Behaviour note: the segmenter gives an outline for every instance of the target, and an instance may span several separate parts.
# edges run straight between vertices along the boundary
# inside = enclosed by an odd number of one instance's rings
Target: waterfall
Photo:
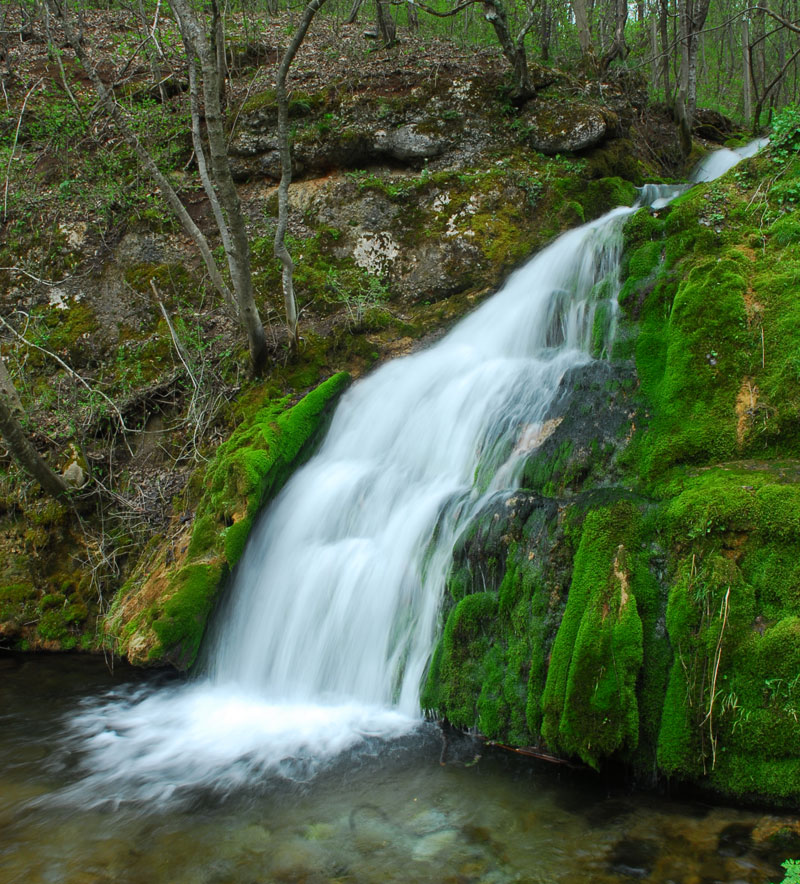
[[[622,208],[564,235],[510,277],[502,289],[432,348],[388,363],[355,385],[341,401],[324,443],[315,457],[295,475],[254,530],[230,591],[231,601],[208,656],[215,683],[244,685],[276,702],[290,701],[392,705],[409,716],[419,714],[419,688],[433,643],[451,550],[459,532],[492,493],[515,487],[522,462],[534,445],[566,371],[589,360],[594,316],[601,300],[615,306],[623,222],[633,209]]]
[[[197,786],[228,790],[242,787],[267,773],[306,778],[328,759],[373,737],[394,738],[419,726],[419,689],[432,650],[452,552],[460,532],[493,495],[517,488],[524,460],[546,436],[546,423],[566,371],[591,361],[593,350],[609,350],[615,323],[622,227],[635,208],[622,207],[559,238],[511,276],[502,289],[431,348],[391,362],[354,385],[342,398],[320,451],[291,479],[254,528],[228,596],[204,651],[205,676],[180,687],[118,692],[88,704],[69,721],[68,734],[87,774],[67,797],[87,804],[113,799],[164,800]],[[638,203],[661,207],[683,190],[680,186],[647,185]]]
[[[768,138],[760,138],[734,149],[723,148],[710,152],[700,161],[690,176],[690,183],[703,183],[710,182],[721,176],[743,159],[752,156],[770,142]]]

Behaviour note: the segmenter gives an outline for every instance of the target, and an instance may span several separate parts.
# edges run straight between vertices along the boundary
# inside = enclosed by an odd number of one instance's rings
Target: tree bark
[[[628,5],[627,0],[615,0],[614,11],[615,9],[615,24],[614,35],[610,49],[603,58],[601,64],[601,68],[604,72],[615,59],[619,58],[623,60],[627,57],[629,50],[625,40],[625,27],[627,22],[628,12]]]
[[[524,42],[525,36],[532,24],[532,9],[529,13],[528,21],[523,27],[515,42],[511,36],[506,12],[501,0],[483,0],[486,20],[492,25],[504,56],[512,67],[515,89],[514,97],[516,101],[523,102],[535,96],[535,89],[530,79]]]
[[[226,252],[240,319],[247,336],[253,374],[261,375],[266,368],[267,350],[265,333],[255,302],[252,281],[248,238],[241,206],[229,165],[220,96],[220,74],[217,64],[217,55],[214,45],[209,42],[200,23],[194,15],[186,0],[172,0],[171,5],[180,22],[182,30],[191,41],[186,47],[187,53],[195,52],[200,62],[206,125],[214,187],[226,221],[229,237]]]
[[[312,0],[307,5],[289,46],[283,56],[276,75],[276,94],[278,109],[278,137],[282,174],[278,191],[278,221],[274,243],[274,253],[282,265],[282,279],[287,328],[289,332],[291,349],[296,350],[299,343],[296,302],[293,285],[293,276],[294,264],[285,243],[285,236],[288,225],[289,207],[289,186],[292,178],[291,157],[291,146],[289,140],[287,78],[290,66],[317,12],[327,0]]]
[[[750,45],[749,22],[746,16],[742,21],[742,59],[743,71],[742,75],[743,89],[743,116],[746,121],[750,121],[752,114],[752,74],[750,60]]]
[[[696,108],[697,86],[697,60],[700,34],[704,26],[708,11],[710,0],[679,0],[679,11],[681,59],[678,93],[676,101],[675,114],[679,129],[682,152],[686,158],[690,154],[692,143],[692,128]]]
[[[550,51],[552,31],[552,9],[548,0],[542,0],[541,6],[540,17],[541,22],[540,29],[540,56],[543,63],[548,63],[550,59]]]
[[[347,18],[345,20],[345,24],[352,24],[356,22],[363,0],[353,0],[350,11]]]
[[[13,412],[9,402],[5,396],[0,395],[0,431],[9,449],[25,471],[40,484],[44,491],[58,499],[62,499],[68,495],[69,489],[63,478],[54,472],[35,449]]]
[[[396,36],[396,26],[389,7],[387,0],[375,0],[376,4],[376,23],[379,36],[384,48],[389,48],[395,45],[397,41]]]
[[[588,10],[586,0],[572,0],[572,4],[578,35],[581,54],[585,61],[593,59],[592,38]]]
[[[671,107],[673,103],[672,89],[670,79],[670,52],[668,8],[668,0],[660,0],[659,7],[659,24],[661,43],[661,57],[663,86],[666,106]]]

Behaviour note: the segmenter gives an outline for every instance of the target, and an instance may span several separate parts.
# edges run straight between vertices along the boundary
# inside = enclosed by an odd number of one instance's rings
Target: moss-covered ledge
[[[203,475],[205,489],[193,521],[166,539],[161,539],[144,554],[132,577],[119,592],[104,622],[105,638],[114,651],[138,665],[169,664],[181,670],[189,669],[197,655],[207,620],[222,583],[241,556],[248,533],[260,508],[278,492],[291,474],[309,455],[336,400],[350,382],[349,374],[342,372],[326,380],[292,407],[288,407],[288,397],[267,402],[243,423],[219,449]]]

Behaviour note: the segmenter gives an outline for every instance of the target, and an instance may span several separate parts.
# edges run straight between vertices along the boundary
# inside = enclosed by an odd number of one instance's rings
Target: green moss
[[[15,621],[21,622],[35,618],[39,593],[34,587],[28,584],[17,583],[5,586],[0,586],[0,622],[7,621]]]
[[[194,662],[208,617],[222,580],[240,559],[250,528],[259,510],[279,489],[308,453],[333,404],[349,383],[349,375],[341,373],[330,378],[289,408],[287,399],[272,400],[254,412],[218,449],[214,459],[207,467],[203,479],[206,491],[199,503],[185,562],[170,578],[164,607],[153,614],[152,628],[159,640],[150,654],[150,661],[167,661],[183,670]],[[129,631],[129,640],[138,626]]]
[[[86,348],[86,343],[89,338],[98,328],[97,320],[92,308],[81,302],[72,301],[65,310],[49,310],[36,317],[42,322],[38,333],[47,348],[69,356],[71,360],[82,362],[83,352]]]
[[[666,490],[676,495],[664,505],[662,523],[677,557],[667,610],[667,628],[675,655],[665,699],[658,742],[658,761],[664,772],[685,779],[707,776],[715,788],[737,796],[757,792],[777,799],[800,794],[797,761],[800,750],[796,724],[800,711],[800,606],[795,549],[800,538],[800,494],[795,484],[784,482],[779,470],[737,468],[706,470],[694,477],[677,479]]]
[[[188,554],[189,558],[198,558],[213,548],[216,542],[218,533],[218,527],[215,519],[209,512],[197,519],[194,525],[189,545]]]
[[[622,502],[607,509],[599,509],[588,513],[583,526],[566,607],[553,647],[542,702],[542,735],[551,747],[578,754],[591,764],[623,747],[635,747],[638,737],[638,712],[634,688],[642,658],[642,629],[628,569],[626,546],[630,546],[637,518],[630,504]]]
[[[173,593],[153,620],[152,627],[159,640],[160,646],[153,649],[150,655],[151,660],[167,660],[180,669],[188,668],[196,657],[204,631],[206,621],[214,603],[220,582],[225,572],[223,566],[216,564],[190,564],[181,569],[171,582],[169,591]]]
[[[572,451],[573,446],[571,440],[565,440],[551,457],[538,452],[526,460],[521,485],[526,488],[539,491],[547,495],[553,495],[561,485]]]
[[[618,177],[602,178],[584,183],[575,197],[582,207],[585,220],[591,220],[618,206],[628,206],[633,204],[637,195],[635,186],[630,182]]]
[[[488,655],[490,645],[486,628],[497,611],[497,599],[495,593],[476,593],[466,596],[453,608],[447,620],[435,663],[431,666],[422,699],[423,707],[441,710],[454,725],[471,728],[479,719],[478,700],[481,696],[484,683],[489,675],[489,691],[495,688],[499,663],[497,652]],[[481,702],[486,716],[488,698],[485,691]]]
[[[328,98],[327,90],[316,93],[306,93],[297,91],[292,93],[288,103],[289,118],[295,119],[307,116],[324,106]],[[238,113],[246,115],[259,112],[277,115],[277,96],[275,90],[267,89],[250,97],[240,106]]]
[[[626,139],[614,139],[606,144],[589,152],[586,156],[589,175],[593,178],[620,178],[639,186],[643,183],[642,172],[632,142]],[[618,204],[629,204],[626,202]]]
[[[731,457],[738,447],[735,403],[742,376],[751,371],[755,343],[747,325],[744,299],[747,283],[743,273],[743,256],[729,252],[725,257],[705,260],[692,267],[687,277],[680,281],[663,281],[652,289],[642,307],[642,323],[635,354],[643,394],[652,405],[653,417],[646,435],[638,437],[636,451],[642,462],[641,470],[646,475],[661,471],[674,462],[694,462]]]

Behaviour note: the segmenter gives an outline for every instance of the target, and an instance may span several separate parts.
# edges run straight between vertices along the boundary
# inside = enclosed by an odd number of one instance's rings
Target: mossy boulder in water
[[[293,470],[308,455],[336,400],[349,383],[349,375],[339,372],[291,407],[287,399],[268,402],[247,419],[217,451],[202,479],[205,489],[195,516],[165,542],[158,544],[117,596],[105,622],[106,637],[113,648],[134,663],[150,665],[168,663],[179,669],[189,669],[197,654],[207,621],[224,579],[239,560],[252,524],[260,508],[280,489]]]

